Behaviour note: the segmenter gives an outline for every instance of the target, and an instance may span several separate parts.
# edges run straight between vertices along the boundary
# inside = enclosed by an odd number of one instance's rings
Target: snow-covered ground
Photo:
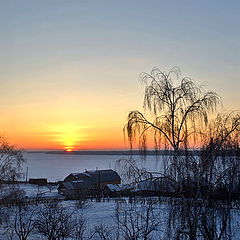
[[[87,235],[90,235],[93,230],[95,225],[104,224],[110,226],[108,227],[113,227],[115,223],[114,222],[115,203],[111,202],[108,203],[104,202],[96,202],[86,203],[86,205],[82,208],[80,208],[76,207],[77,203],[76,201],[63,201],[62,205],[71,211],[75,211],[77,215],[82,216],[83,216],[86,221]],[[4,234],[5,230],[4,228],[3,230],[3,225],[0,225],[0,240],[6,240],[8,239],[6,235]],[[27,239],[31,240],[35,240],[42,239],[41,235],[35,234],[31,234],[31,236]],[[37,213],[43,206],[43,204],[38,204],[40,205],[29,207],[34,209]],[[8,210],[11,214],[12,222],[14,218],[14,212],[16,211],[15,207],[12,207],[12,208]],[[16,239],[18,238],[14,238],[12,239]]]
[[[11,192],[16,191],[22,190],[24,195],[28,198],[42,197],[46,198],[50,197],[49,198],[59,197],[62,196],[58,194],[57,187],[59,186],[55,185],[52,185],[40,186],[33,184],[24,183],[21,183],[17,184],[1,184],[0,195],[0,197],[6,195]]]
[[[99,169],[110,168],[115,168],[115,163],[121,156],[114,156],[72,155],[68,155],[35,153],[33,154],[26,154],[27,160],[25,167],[28,166],[29,173],[28,177],[38,178],[39,177],[44,177],[51,181],[61,180],[72,172],[80,172],[86,169],[95,169],[97,166]],[[122,199],[127,200],[126,203],[120,201],[117,203],[113,200],[102,202],[91,201],[89,200],[85,201],[83,205],[78,203],[80,201],[61,201],[60,204],[66,209],[76,214],[73,216],[82,216],[86,222],[86,235],[91,236],[97,226],[103,225],[113,233],[116,233],[118,228],[116,216],[118,212],[122,216],[129,214],[133,209],[133,224],[140,220],[136,218],[138,217],[142,218],[143,216],[146,205],[140,202],[132,205],[129,203],[129,199]],[[32,184],[23,183],[19,184],[10,184],[12,185],[2,184],[0,190],[0,197],[5,196],[12,191],[20,190],[27,200],[36,197],[45,199],[47,198],[52,199],[61,198],[57,190],[57,185],[40,186]],[[153,217],[153,222],[158,222],[157,231],[154,231],[152,240],[159,240],[166,233],[169,208],[167,201],[162,201],[164,202],[154,204]],[[232,240],[240,240],[240,210],[236,209],[231,211],[232,221]],[[161,163],[151,156],[147,161],[148,170],[161,171]],[[16,213],[17,207],[15,206],[8,208],[1,206],[0,214],[7,212],[10,216],[10,220],[13,222]],[[43,210],[46,205],[42,204],[28,206],[30,210],[37,214]],[[7,236],[4,233],[6,229],[4,229],[0,221],[0,240],[8,240]],[[34,232],[28,239],[33,240],[43,239],[43,237]],[[96,236],[90,239],[93,240],[99,240]],[[115,240],[116,238],[112,235],[110,239]],[[141,161],[140,163],[144,166],[145,162]],[[16,237],[11,239],[17,239]]]
[[[101,224],[109,229],[113,233],[117,231],[117,224],[116,217],[117,209],[119,209],[121,215],[125,211],[129,213],[132,205],[136,212],[134,213],[140,216],[146,205],[139,203],[131,205],[126,197],[122,202],[118,203],[114,201],[104,202],[99,202],[87,200],[83,205],[78,205],[79,201],[62,201],[61,204],[64,208],[76,214],[76,216],[83,216],[86,222],[86,235],[90,236],[94,233],[95,226],[99,226]],[[153,232],[153,236],[152,240],[157,240],[161,239],[165,232],[167,227],[167,216],[169,205],[164,203],[155,203],[154,206],[154,221],[159,221],[159,226],[157,226],[158,231]],[[234,237],[231,239],[236,240],[240,239],[239,222],[239,212],[235,210],[234,215],[234,224],[233,231]],[[29,207],[37,212],[41,211],[43,204],[35,205]],[[31,235],[28,239],[33,240],[44,239],[36,233]],[[4,234],[4,229],[0,226],[0,240],[8,240]],[[29,194],[33,194],[35,189],[31,189],[35,187],[32,187],[22,185]],[[6,210],[11,213],[12,219],[14,218],[15,206],[10,209]],[[92,240],[97,240],[99,239],[93,236]],[[42,192],[44,192],[45,188],[41,187]],[[109,239],[115,240],[117,238],[113,237]]]
[[[117,232],[116,209],[119,205],[113,201],[107,202],[100,202],[92,201],[88,200],[82,207],[78,207],[78,202],[73,200],[69,201],[64,201],[60,204],[67,209],[71,212],[71,211],[75,212],[76,216],[83,216],[86,222],[86,236],[88,237],[92,235],[94,231],[96,226],[100,226],[101,224],[106,227],[110,230],[111,234],[115,234]],[[28,239],[32,240],[45,239],[36,233],[31,235]],[[0,240],[6,240],[7,236],[4,233],[5,230],[0,226]],[[44,204],[40,204],[36,206],[31,206],[36,212],[40,211]],[[14,219],[14,212],[17,210],[13,208],[9,209],[12,219]],[[166,206],[160,205],[159,204],[158,208],[165,209]],[[99,239],[96,235],[91,238],[93,240],[97,240]],[[163,221],[161,216],[158,217],[162,224]],[[115,239],[114,235],[110,235],[113,236],[109,239]],[[124,204],[123,203],[123,208],[129,205]],[[141,209],[140,208],[142,205],[138,206],[140,213]],[[159,239],[156,235],[154,239],[155,240]],[[158,227],[162,229],[163,225]]]

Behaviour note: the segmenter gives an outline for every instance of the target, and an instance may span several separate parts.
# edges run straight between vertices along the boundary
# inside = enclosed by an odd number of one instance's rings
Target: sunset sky
[[[144,87],[138,80],[138,75],[144,71],[148,72],[155,66],[166,72],[174,66],[180,66],[183,76],[192,77],[196,82],[205,84],[206,89],[215,91],[221,95],[226,110],[240,110],[240,1],[205,0],[201,1],[160,1],[151,1],[131,0],[113,1],[49,0],[0,0],[0,110],[0,132],[13,144],[26,149],[123,149],[129,147],[124,141],[122,130],[129,110],[142,109]]]

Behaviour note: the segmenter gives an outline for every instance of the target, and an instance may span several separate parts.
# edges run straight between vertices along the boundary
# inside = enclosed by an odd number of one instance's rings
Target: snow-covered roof
[[[77,180],[65,182],[61,182],[59,185],[59,189],[63,189],[74,190],[86,189],[90,187],[93,183],[92,179],[88,179],[90,178],[82,180]]]
[[[121,191],[121,189],[119,185],[117,184],[108,184],[106,185],[108,189],[112,192],[116,192]]]
[[[117,172],[111,169],[106,169],[108,170],[100,170],[90,171],[86,171],[86,173],[90,175],[94,182],[98,183],[100,179],[100,182],[104,182],[119,181],[121,180],[120,177]]]
[[[129,190],[135,189],[134,188],[134,186],[127,184],[121,184],[120,187],[122,191],[126,190],[124,191]]]
[[[164,177],[160,177],[158,178],[154,178],[148,179],[141,181],[137,184],[136,191],[151,191],[168,190],[172,190],[174,186],[174,181],[168,178]]]
[[[121,180],[121,179],[117,172],[111,169],[107,169],[105,170],[93,170],[87,171],[80,173],[72,173],[65,178],[64,180],[65,182],[69,181],[73,181],[82,179],[91,178],[95,183],[102,182],[120,182]]]

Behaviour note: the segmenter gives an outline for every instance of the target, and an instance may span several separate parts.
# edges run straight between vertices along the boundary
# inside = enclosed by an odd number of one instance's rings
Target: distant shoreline
[[[173,155],[174,151],[172,150],[157,150],[159,151],[153,150],[148,150],[144,152],[139,150],[85,150],[77,151],[67,152],[63,150],[51,150],[47,151],[26,151],[26,153],[36,153],[55,154],[74,155],[129,155],[127,156],[134,155],[156,155],[169,156]],[[183,156],[187,154],[198,156],[201,154],[201,150],[189,150],[187,151],[183,150],[179,150],[179,155]],[[220,151],[220,155],[228,155],[226,156],[234,155],[237,153],[231,150]]]

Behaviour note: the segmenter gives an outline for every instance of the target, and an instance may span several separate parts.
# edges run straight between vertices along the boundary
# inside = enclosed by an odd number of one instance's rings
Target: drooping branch
[[[156,68],[155,68],[149,73],[142,73],[140,76],[141,81],[146,85],[143,104],[144,109],[150,112],[154,117],[154,119],[148,121],[144,114],[137,110],[129,112],[128,121],[125,128],[127,132],[131,146],[133,142],[138,136],[140,144],[145,138],[153,136],[150,132],[151,130],[159,132],[159,134],[163,136],[163,140],[172,148],[176,150],[180,148],[182,143],[187,140],[188,133],[188,129],[197,136],[197,132],[196,128],[208,123],[208,114],[214,112],[220,102],[218,95],[213,92],[206,92],[199,86],[194,83],[192,79],[186,77],[181,80],[179,85],[174,86],[173,81],[174,78],[178,79],[180,75],[180,71],[178,68],[174,68],[168,73],[163,72]]]

